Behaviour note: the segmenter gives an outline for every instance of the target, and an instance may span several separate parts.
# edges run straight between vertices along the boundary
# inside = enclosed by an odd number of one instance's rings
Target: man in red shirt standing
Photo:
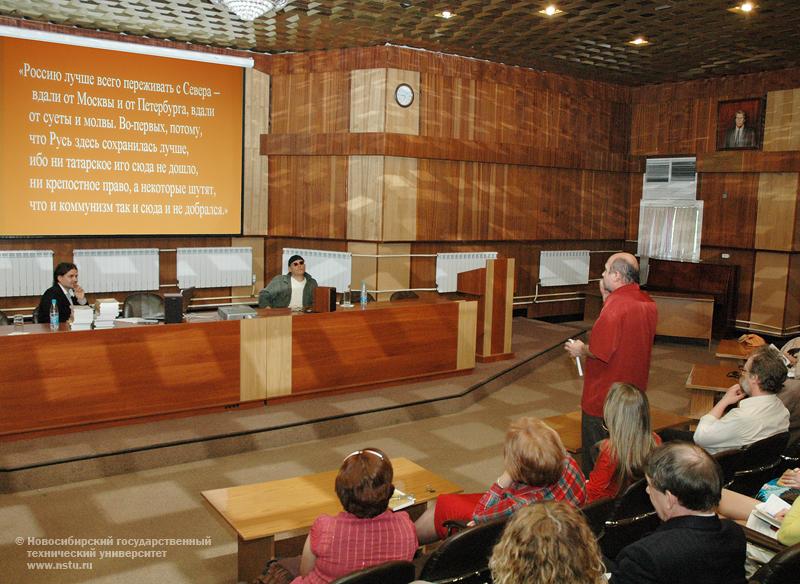
[[[608,258],[600,283],[600,291],[605,301],[599,317],[592,328],[589,346],[579,340],[566,343],[565,348],[573,358],[586,358],[584,384],[581,404],[582,414],[582,470],[587,477],[594,465],[595,452],[594,445],[608,436],[603,424],[603,407],[606,396],[612,384],[616,382],[629,382],[644,392],[647,386],[651,355],[657,320],[657,308],[650,296],[639,288],[639,266],[635,257],[627,253],[617,253]]]

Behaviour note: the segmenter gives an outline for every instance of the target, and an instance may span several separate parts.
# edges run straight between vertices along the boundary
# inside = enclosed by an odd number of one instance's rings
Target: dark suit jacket
[[[684,516],[672,519],[664,523],[652,534],[624,548],[616,558],[616,565],[612,570],[611,584],[746,584],[744,569],[746,546],[745,536],[740,526],[728,520],[721,520],[717,517]]]
[[[60,322],[67,322],[71,315],[71,308],[72,304],[57,283],[46,290],[42,296],[39,304],[37,308],[38,323],[48,323],[51,303],[52,299],[55,298],[59,309],[59,316]]]
[[[742,128],[741,143],[738,147],[751,147],[755,146],[755,134],[754,129],[745,126]],[[725,145],[726,148],[732,148],[736,147],[735,138],[736,128],[732,128],[726,132]]]

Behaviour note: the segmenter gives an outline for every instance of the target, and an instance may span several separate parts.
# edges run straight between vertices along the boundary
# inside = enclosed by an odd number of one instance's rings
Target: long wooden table
[[[734,377],[729,375],[739,371],[738,364],[728,362],[716,365],[694,365],[686,381],[686,388],[691,390],[689,414],[692,419],[697,420],[710,411],[714,404],[716,394],[724,392],[733,385],[738,383],[738,374]]]
[[[558,433],[566,449],[573,454],[580,452],[582,443],[581,434],[581,411],[577,410],[568,413],[549,417],[542,420]],[[686,426],[692,421],[691,419],[662,409],[650,407],[651,423],[653,431]]]
[[[315,519],[322,514],[334,515],[342,510],[334,489],[335,478],[338,471],[333,470],[312,475],[247,485],[203,491],[202,495],[211,507],[236,533],[238,545],[238,581],[250,582],[258,575],[267,561],[275,556],[275,541],[307,533]],[[427,470],[405,458],[392,459],[395,487],[416,498],[416,505],[422,505],[435,499],[439,494],[461,492],[461,487]]]
[[[204,322],[163,325],[117,326],[108,330],[68,331],[64,323],[60,332],[51,332],[48,325],[26,325],[24,335],[15,335],[13,326],[0,327],[5,372],[0,378],[0,439],[18,438],[39,431],[51,432],[75,426],[117,423],[122,420],[209,411],[239,404],[470,370],[475,366],[477,307],[476,301],[415,301],[372,303],[364,310],[291,315],[288,310],[259,310],[259,317],[251,320]]]

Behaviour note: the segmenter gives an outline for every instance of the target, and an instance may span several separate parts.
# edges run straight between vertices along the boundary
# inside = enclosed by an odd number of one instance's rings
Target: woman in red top
[[[587,483],[587,493],[589,502],[604,498],[613,498],[631,484],[644,476],[643,469],[647,458],[652,449],[662,441],[651,429],[649,403],[646,395],[634,386],[626,383],[614,383],[611,388],[604,403],[603,416],[610,438],[599,443],[600,452]]]
[[[376,448],[367,448],[352,453],[344,459],[335,481],[335,490],[344,510],[335,516],[321,515],[314,522],[304,547],[300,563],[300,575],[293,579],[289,571],[274,560],[270,561],[258,581],[273,584],[325,584],[355,571],[375,565],[396,560],[412,560],[418,547],[414,525],[407,513],[403,511],[395,513],[387,507],[394,491],[392,465],[385,453]]]

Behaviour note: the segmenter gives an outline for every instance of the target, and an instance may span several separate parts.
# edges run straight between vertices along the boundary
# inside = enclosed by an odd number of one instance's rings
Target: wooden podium
[[[507,259],[487,260],[486,267],[464,272],[458,274],[457,287],[458,292],[474,295],[478,297],[478,312],[476,357],[479,362],[488,362],[513,358],[511,347],[511,325],[513,302],[515,259]]]

